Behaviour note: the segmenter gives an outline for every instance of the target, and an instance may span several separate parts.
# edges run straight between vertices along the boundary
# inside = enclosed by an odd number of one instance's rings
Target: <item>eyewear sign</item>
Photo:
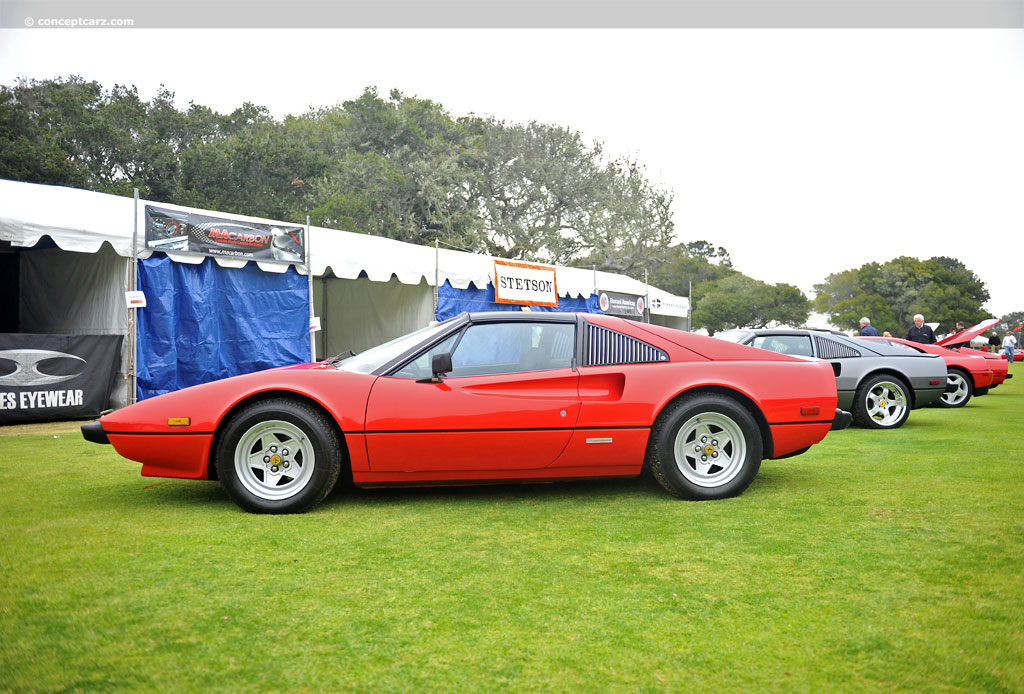
[[[602,312],[615,315],[636,317],[644,315],[645,303],[645,299],[641,296],[603,291],[599,295],[599,307]]]
[[[146,248],[155,250],[231,257],[250,260],[303,263],[305,258],[305,246],[304,231],[303,227],[277,226],[252,222],[242,222],[192,213],[161,209],[147,205],[145,209]]]
[[[0,424],[36,421],[49,421],[93,417],[107,408],[119,361],[123,335],[54,335],[17,333],[0,335]]]
[[[495,298],[496,303],[544,306],[558,306],[558,297],[555,268],[548,266],[499,260],[495,260],[494,282]]]

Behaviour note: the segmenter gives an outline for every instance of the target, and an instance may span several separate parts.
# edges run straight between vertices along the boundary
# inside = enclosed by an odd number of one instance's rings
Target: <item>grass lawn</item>
[[[0,557],[0,692],[450,692],[661,692],[1024,692],[1024,366],[1015,379],[960,410],[918,409],[900,431],[835,431],[803,457],[765,462],[757,480],[740,499],[700,503],[675,501],[651,481],[635,480],[519,486],[335,492],[313,512],[302,516],[255,516],[240,511],[214,483],[141,478],[138,464],[119,458],[110,447],[85,443],[72,425],[0,429],[0,519],[5,530]]]

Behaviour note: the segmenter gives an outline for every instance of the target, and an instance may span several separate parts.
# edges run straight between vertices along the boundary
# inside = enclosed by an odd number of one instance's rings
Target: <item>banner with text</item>
[[[14,333],[0,335],[0,424],[37,421],[51,421],[95,417],[107,409],[120,357],[123,335],[61,335]]]
[[[558,296],[556,280],[556,271],[554,267],[541,265],[500,260],[495,260],[494,282],[495,302],[499,303],[558,307]]]
[[[147,205],[145,209],[146,247],[155,250],[237,258],[249,260],[282,262],[299,265],[305,261],[305,241],[303,228],[292,226],[275,226],[253,222],[244,222],[185,212],[163,209]]]
[[[645,300],[642,296],[606,291],[599,292],[599,301],[598,306],[604,313],[621,316],[638,317],[644,315],[645,304]]]

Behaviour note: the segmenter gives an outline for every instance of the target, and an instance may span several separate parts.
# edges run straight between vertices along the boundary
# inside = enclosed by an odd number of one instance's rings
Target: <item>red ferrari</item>
[[[1008,371],[1008,364],[1005,355],[985,352],[971,348],[971,340],[1000,322],[997,318],[990,318],[959,333],[954,334],[940,340],[936,344],[966,356],[969,355],[984,358],[993,372],[992,388],[996,387],[1012,376]]]
[[[86,440],[112,444],[119,454],[142,463],[142,475],[219,480],[230,497],[245,510],[261,513],[303,513],[325,498],[342,473],[359,486],[477,483],[636,476],[645,464],[670,494],[687,499],[716,499],[738,495],[753,482],[762,460],[797,455],[852,418],[837,406],[835,376],[830,362],[788,356],[619,318],[590,314],[502,312],[460,315],[356,355],[239,376],[155,397],[113,412],[81,427]]]
[[[953,408],[963,407],[974,396],[981,396],[987,394],[993,382],[994,374],[990,361],[979,355],[964,354],[935,344],[923,344],[899,338],[871,337],[860,337],[859,339],[871,341],[879,341],[920,353],[940,355],[947,364],[947,387],[941,398],[932,404],[940,407]]]

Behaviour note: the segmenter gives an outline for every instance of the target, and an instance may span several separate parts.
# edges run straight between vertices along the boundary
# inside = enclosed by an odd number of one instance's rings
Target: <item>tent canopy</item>
[[[273,225],[295,225],[290,223],[140,200],[137,221],[134,217],[134,200],[130,198],[64,187],[0,180],[0,238],[15,247],[33,247],[44,236],[49,236],[60,249],[94,254],[106,242],[122,257],[131,257],[133,232],[138,223],[138,258],[148,258],[153,252],[144,247],[144,205],[153,204],[168,209]],[[385,238],[311,226],[309,242],[312,273],[316,276],[332,276],[343,279],[365,277],[378,282],[387,282],[394,276],[403,284],[449,284],[456,289],[466,289],[472,284],[478,289],[485,289],[494,274],[493,258],[486,255],[422,246]],[[587,297],[599,290],[652,297],[653,312],[676,316],[687,301],[624,275],[588,269],[557,267],[559,294],[571,297]],[[175,261],[196,264],[203,262],[204,256],[169,252],[168,257]],[[243,267],[249,261],[218,257],[214,261],[222,267]],[[260,269],[270,272],[285,272],[288,266],[282,263],[258,262]],[[674,309],[666,311],[657,310],[663,305]]]

